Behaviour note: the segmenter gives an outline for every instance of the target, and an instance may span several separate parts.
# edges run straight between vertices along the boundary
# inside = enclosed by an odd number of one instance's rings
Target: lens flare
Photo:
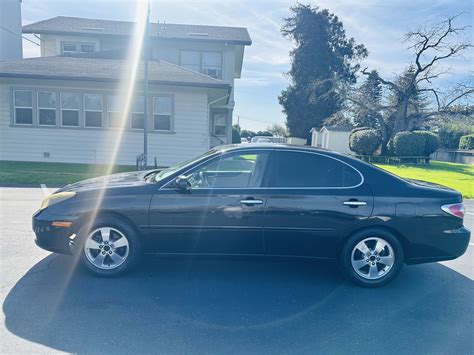
[[[114,166],[117,162],[125,129],[128,122],[130,107],[134,96],[138,72],[140,70],[142,51],[144,43],[149,11],[149,4],[148,0],[137,0],[136,4],[135,19],[135,23],[133,35],[130,41],[126,58],[122,70],[122,74],[120,82],[116,89],[120,105],[120,123],[116,130],[106,130],[105,144],[111,148],[109,166],[106,172],[107,175],[112,174]],[[70,265],[70,269],[66,272],[66,278],[62,287],[62,292],[58,292],[57,297],[56,308],[61,301],[65,291],[69,286],[72,277],[77,267],[77,264],[81,256],[82,250],[78,250]],[[95,204],[92,209],[93,213],[89,217],[83,230],[87,231],[91,230],[100,211],[106,189],[105,185],[99,192]],[[54,316],[54,309],[50,315]],[[80,245],[75,247],[82,247]]]

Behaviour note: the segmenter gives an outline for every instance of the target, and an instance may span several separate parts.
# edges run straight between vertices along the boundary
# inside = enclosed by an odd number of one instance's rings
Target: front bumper
[[[451,230],[446,230],[435,236],[431,235],[425,239],[425,243],[421,245],[413,245],[412,248],[418,251],[413,254],[418,254],[419,257],[412,257],[406,260],[406,264],[416,264],[439,261],[452,260],[462,256],[466,251],[469,245],[471,233],[469,229],[463,227]],[[421,254],[425,254],[423,256],[419,256]]]
[[[76,219],[69,216],[59,216],[50,214],[47,209],[36,211],[32,218],[32,227],[35,234],[36,235],[35,242],[40,248],[50,251],[63,254],[71,254],[75,236],[75,221]],[[51,224],[56,221],[67,221],[72,222],[71,226],[67,228],[63,227],[56,227]]]

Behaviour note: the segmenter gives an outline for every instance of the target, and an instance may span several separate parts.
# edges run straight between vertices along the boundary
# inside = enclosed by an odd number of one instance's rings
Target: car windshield
[[[215,149],[213,149],[209,151],[196,157],[177,164],[161,170],[154,175],[152,175],[148,178],[153,182],[159,182],[166,178],[170,176],[181,169],[191,165],[200,160],[212,155],[216,153],[218,151]]]

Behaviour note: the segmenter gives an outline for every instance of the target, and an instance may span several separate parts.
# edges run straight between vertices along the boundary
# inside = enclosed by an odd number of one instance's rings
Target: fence
[[[474,150],[467,150],[445,149],[439,149],[429,157],[433,160],[448,162],[456,163],[469,164],[474,164]]]

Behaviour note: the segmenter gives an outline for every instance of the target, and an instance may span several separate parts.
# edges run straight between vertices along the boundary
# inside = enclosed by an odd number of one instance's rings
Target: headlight
[[[48,196],[42,201],[40,209],[43,209],[54,204],[71,198],[75,196],[76,192],[61,192],[56,194],[52,194]]]

